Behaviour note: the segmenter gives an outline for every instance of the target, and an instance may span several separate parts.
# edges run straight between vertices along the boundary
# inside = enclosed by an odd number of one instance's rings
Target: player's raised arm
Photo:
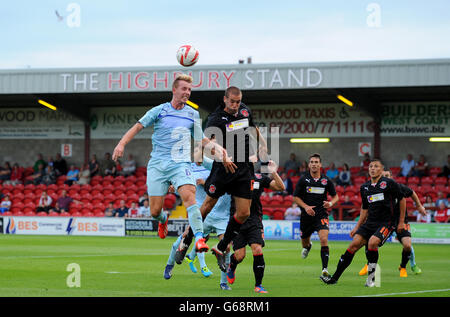
[[[282,179],[281,178],[278,174],[277,172],[278,166],[275,162],[271,160],[268,165],[269,171],[271,174],[273,178],[273,179],[270,183],[270,189],[276,191],[285,191],[285,186]]]
[[[142,124],[138,122],[134,126],[129,129],[121,139],[115,148],[112,155],[112,159],[116,162],[118,158],[123,157],[124,151],[125,146],[140,132],[143,128]]]

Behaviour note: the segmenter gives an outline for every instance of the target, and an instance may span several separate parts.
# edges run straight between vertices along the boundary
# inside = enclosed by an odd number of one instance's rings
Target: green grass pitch
[[[414,275],[408,266],[408,278],[400,278],[398,268],[401,255],[401,247],[399,243],[388,243],[380,249],[381,287],[368,288],[364,287],[365,278],[357,274],[365,262],[364,250],[358,251],[351,265],[343,275],[337,285],[324,285],[318,278],[321,272],[320,249],[318,240],[314,242],[309,256],[306,260],[300,259],[300,241],[266,241],[264,252],[266,267],[263,283],[269,294],[257,294],[253,293],[254,281],[252,269],[252,256],[248,247],[246,260],[238,266],[235,283],[231,286],[233,291],[222,291],[219,287],[220,273],[214,256],[208,253],[205,260],[213,274],[210,278],[203,277],[201,273],[193,274],[186,263],[175,265],[172,278],[168,280],[163,279],[163,272],[171,246],[176,238],[169,237],[163,240],[151,237],[118,237],[45,236],[0,235],[0,296],[7,297],[184,297],[338,297],[366,296],[437,297],[450,297],[450,245],[415,244],[416,261],[423,271],[422,275]],[[348,246],[349,242],[330,242],[330,252],[329,271],[333,273],[340,256]],[[73,272],[66,269],[70,263],[77,263],[81,269],[80,278],[80,287],[68,287],[67,278]],[[208,244],[212,246],[218,241],[213,237]]]

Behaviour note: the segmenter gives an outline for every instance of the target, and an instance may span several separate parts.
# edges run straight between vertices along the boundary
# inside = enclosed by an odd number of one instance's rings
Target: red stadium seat
[[[437,177],[435,180],[435,185],[446,185],[448,181],[449,180],[445,177]]]
[[[413,184],[417,185],[420,184],[420,178],[416,176],[411,177],[407,178],[407,183],[408,185]]]
[[[27,216],[31,217],[36,216],[36,213],[33,211],[30,210],[26,212],[25,211],[24,215]]]
[[[60,215],[58,212],[52,211],[50,212],[49,212],[48,216],[53,217],[59,217]]]
[[[94,213],[91,212],[91,211],[87,211],[82,213],[82,217],[94,217]]]
[[[99,211],[101,212],[95,212],[94,215],[96,217],[104,217],[105,216],[103,211]]]
[[[73,218],[74,217],[82,217],[82,213],[78,211],[75,212],[71,214]]]
[[[61,217],[69,217],[72,215],[70,213],[66,212],[62,212],[58,215]]]
[[[407,178],[403,176],[399,176],[401,177],[397,177],[393,179],[398,183],[406,185],[407,181]]]
[[[13,214],[13,216],[25,216],[25,213],[21,211],[14,211]]]
[[[421,178],[421,183],[419,184],[424,185],[433,185],[434,181],[432,177],[428,176],[426,176]]]
[[[35,216],[44,217],[48,216],[48,214],[46,212],[42,211],[35,214],[37,215]]]
[[[431,176],[435,176],[441,173],[442,171],[441,167],[431,167],[429,170],[429,172]]]
[[[7,211],[2,214],[4,216],[13,216],[13,213],[11,211]]]
[[[275,210],[274,211],[272,216],[273,220],[283,220],[284,218],[284,210],[277,209]]]

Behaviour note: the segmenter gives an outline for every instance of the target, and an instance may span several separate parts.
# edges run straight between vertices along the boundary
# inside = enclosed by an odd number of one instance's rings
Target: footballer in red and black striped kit
[[[322,275],[328,276],[328,264],[329,254],[328,239],[329,227],[328,214],[327,209],[332,207],[339,199],[332,181],[325,175],[321,175],[322,162],[319,154],[314,154],[310,156],[308,166],[310,171],[300,178],[296,186],[294,194],[294,200],[301,208],[300,224],[302,247],[303,245],[302,258],[306,258],[311,248],[311,236],[316,230],[319,236],[321,247],[322,271]],[[328,202],[328,194],[333,198]]]

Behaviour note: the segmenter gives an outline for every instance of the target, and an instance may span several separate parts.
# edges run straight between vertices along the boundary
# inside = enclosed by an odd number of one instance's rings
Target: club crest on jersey
[[[380,188],[383,189],[385,189],[387,187],[387,183],[384,181],[383,180],[380,184]]]
[[[263,176],[259,173],[255,173],[255,177],[258,179],[261,179],[262,177]]]
[[[326,184],[327,186],[327,179],[322,179],[321,182],[321,184],[325,186]]]
[[[209,189],[209,193],[213,194],[214,192],[215,194],[216,189],[217,188],[213,185],[210,185]]]
[[[246,109],[242,109],[240,112],[242,116],[243,115],[244,117],[248,117],[249,115],[248,111]]]

